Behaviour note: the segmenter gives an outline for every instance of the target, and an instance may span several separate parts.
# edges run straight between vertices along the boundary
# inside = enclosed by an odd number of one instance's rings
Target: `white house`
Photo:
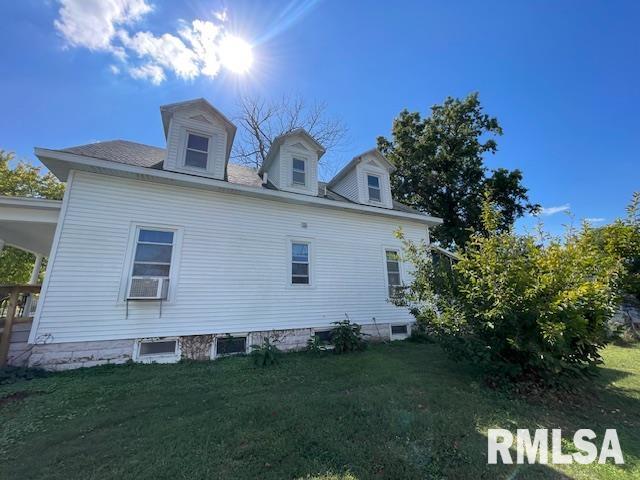
[[[50,248],[47,270],[28,340],[28,365],[58,369],[132,360],[170,362],[185,357],[211,357],[245,351],[268,335],[277,340],[281,349],[302,348],[313,334],[323,337],[335,321],[348,317],[375,338],[389,339],[406,337],[412,316],[388,301],[395,287],[408,281],[409,267],[401,261],[401,244],[393,233],[400,227],[409,239],[429,241],[429,228],[442,222],[392,200],[389,176],[395,167],[374,148],[354,158],[328,184],[318,180],[318,162],[325,150],[303,129],[276,138],[259,172],[228,162],[237,127],[204,99],[163,106],[161,110],[167,149],[118,140],[61,149],[35,148],[36,156],[67,186],[53,234],[34,234]],[[36,229],[22,221],[24,242]],[[2,214],[10,208],[0,202],[0,239],[3,234]]]

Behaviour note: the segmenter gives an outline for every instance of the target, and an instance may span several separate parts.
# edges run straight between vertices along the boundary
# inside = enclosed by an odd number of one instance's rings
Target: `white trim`
[[[43,308],[44,306],[52,272],[57,258],[58,247],[60,240],[68,207],[73,181],[74,171],[70,170],[67,178],[62,202],[60,206],[60,210],[52,244],[48,260],[44,279],[31,328],[28,340],[28,344],[33,344],[37,338],[37,333]]]
[[[211,347],[210,358],[213,360],[217,358],[221,358],[238,355],[245,355],[250,353],[250,340],[251,332],[243,332],[241,333],[217,334],[214,337]],[[245,338],[245,351],[227,354],[218,355],[217,350],[217,342],[219,338],[229,338],[227,337],[236,338]]]
[[[41,198],[25,197],[20,197],[4,196],[0,195],[0,205],[13,206],[25,208],[47,209],[56,210],[60,210],[62,203],[60,200],[53,200]]]
[[[211,163],[211,146],[213,138],[212,134],[210,132],[206,133],[190,127],[182,127],[184,131],[184,143],[181,154],[181,167],[185,169],[195,169],[196,171],[209,172]],[[206,154],[206,163],[204,167],[200,167],[186,164],[186,155],[189,150]],[[189,135],[192,135],[207,139],[207,151],[203,151],[190,148],[188,146]]]
[[[309,204],[329,208],[417,221],[429,225],[438,225],[442,223],[442,219],[422,214],[416,214],[378,207],[330,200],[316,196],[263,188],[259,188],[230,183],[226,181],[178,172],[141,167],[118,163],[86,156],[46,149],[36,148],[35,152],[37,157],[59,178],[64,180],[67,169],[84,170],[93,173],[120,176],[141,180],[181,186],[192,188],[199,188],[235,194],[240,194],[295,204]]]
[[[291,171],[290,186],[294,188],[308,188],[309,178],[309,172],[308,163],[309,163],[307,158],[297,154],[293,153],[291,156]],[[304,165],[302,173],[304,174],[304,183],[298,183],[294,181],[294,173],[300,173],[300,170],[295,170],[294,163],[296,160],[301,161]]]
[[[154,337],[148,338],[135,339],[132,357],[135,362],[146,363],[175,363],[179,361],[181,357],[181,349],[179,337]],[[171,341],[175,341],[175,349],[173,353],[165,353],[141,355],[140,352],[140,344],[147,343],[169,342]]]
[[[174,238],[169,276],[169,286],[165,303],[170,304],[174,302],[178,283],[180,258],[182,249],[183,232],[184,228],[180,226],[161,224],[151,224],[132,221],[128,230],[130,230],[127,249],[126,253],[124,257],[120,289],[117,303],[120,304],[126,302],[128,294],[133,271],[135,252],[137,244],[137,240],[141,229],[145,229],[161,231],[169,231],[174,233]]]
[[[288,264],[287,271],[287,286],[296,289],[300,288],[304,289],[309,288],[315,288],[315,255],[314,240],[307,237],[287,237],[287,260]],[[292,245],[295,243],[308,245],[308,263],[309,283],[305,284],[304,283],[298,284],[292,282],[292,266],[293,262],[292,253]]]
[[[388,246],[383,246],[382,253],[383,260],[384,264],[385,286],[385,295],[387,299],[391,301],[392,299],[389,294],[390,285],[389,282],[389,274],[387,264],[387,260],[386,255],[387,251],[395,251],[398,255],[398,263],[401,286],[405,285],[404,267],[401,254],[403,249],[400,247],[386,245]]]
[[[384,204],[383,203],[382,179],[380,175],[374,173],[370,173],[365,170],[364,173],[366,182],[365,183],[366,192],[367,196],[368,203],[380,204]],[[370,193],[370,188],[374,188],[375,191],[376,188],[370,186],[368,181],[370,177],[375,177],[378,181],[378,185],[377,190],[379,195],[379,199],[372,199]]]

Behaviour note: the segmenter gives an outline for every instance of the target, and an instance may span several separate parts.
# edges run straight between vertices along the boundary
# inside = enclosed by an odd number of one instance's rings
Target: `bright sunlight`
[[[253,54],[251,45],[241,38],[231,35],[227,35],[222,41],[220,45],[220,56],[222,65],[226,68],[235,73],[242,74],[246,73],[250,68],[253,62]]]

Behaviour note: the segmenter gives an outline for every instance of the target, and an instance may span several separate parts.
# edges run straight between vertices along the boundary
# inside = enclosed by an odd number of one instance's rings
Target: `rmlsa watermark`
[[[561,444],[562,440],[562,433],[560,429],[551,429],[551,439],[549,439],[549,429],[536,429],[532,439],[529,429],[517,429],[514,446],[514,436],[509,430],[501,429],[488,429],[488,464],[497,464],[499,455],[502,464],[514,464],[510,448],[516,447],[516,464],[533,463],[550,464],[570,464],[574,462],[580,464],[589,464],[597,462],[604,465],[609,457],[617,464],[625,464],[617,434],[616,429],[606,429],[598,454],[596,433],[590,429],[581,429],[576,431],[573,437],[573,442],[577,452],[571,453],[563,453]],[[549,462],[549,442],[551,446],[551,462]]]

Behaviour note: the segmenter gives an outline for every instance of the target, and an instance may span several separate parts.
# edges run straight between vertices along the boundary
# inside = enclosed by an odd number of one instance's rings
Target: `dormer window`
[[[368,193],[368,197],[370,202],[381,202],[381,196],[380,177],[375,175],[367,174]]]
[[[295,185],[306,186],[306,168],[305,170],[306,165],[305,161],[297,158],[293,158],[292,173],[292,184]]]
[[[209,146],[209,138],[199,135],[191,133],[188,133],[188,137],[185,158],[185,166],[198,168],[201,169],[206,170],[207,166]]]

